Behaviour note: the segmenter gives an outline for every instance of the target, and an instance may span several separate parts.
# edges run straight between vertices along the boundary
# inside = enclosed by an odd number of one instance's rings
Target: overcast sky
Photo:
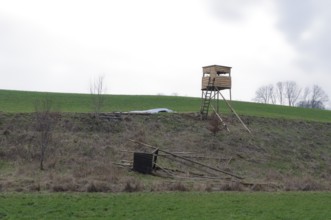
[[[202,66],[217,64],[232,67],[233,85],[233,99],[238,100],[251,101],[255,94],[256,89],[260,86],[281,81],[294,80],[302,87],[317,84],[321,86],[331,98],[331,27],[328,23],[331,19],[331,1],[327,0],[152,0],[57,0],[52,1],[40,0],[0,0],[0,89],[82,93],[89,93],[90,82],[99,75],[104,75],[108,94],[162,94],[167,95],[176,94],[184,96],[200,96]]]

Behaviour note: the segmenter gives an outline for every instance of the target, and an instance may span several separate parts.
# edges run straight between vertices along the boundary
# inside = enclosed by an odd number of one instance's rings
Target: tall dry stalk
[[[45,154],[47,149],[49,145],[51,140],[54,127],[56,122],[55,115],[55,114],[51,112],[52,108],[52,101],[46,98],[45,99],[41,99],[35,102],[35,115],[36,129],[39,135],[40,151],[40,170],[44,170],[44,166]]]

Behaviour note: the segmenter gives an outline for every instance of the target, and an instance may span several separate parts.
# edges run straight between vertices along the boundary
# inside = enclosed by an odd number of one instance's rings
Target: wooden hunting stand
[[[202,98],[201,107],[200,111],[202,119],[207,119],[210,105],[212,101],[216,102],[216,107],[215,111],[219,114],[219,98],[221,90],[229,89],[230,95],[230,100],[232,99],[231,88],[231,67],[225,66],[216,65],[207,66],[203,67],[202,86],[201,91],[202,89]]]
[[[200,111],[201,119],[207,119],[209,111],[210,106],[211,106],[216,115],[225,128],[229,131],[227,126],[221,117],[219,113],[219,96],[221,96],[224,101],[229,108],[235,115],[247,131],[251,133],[250,129],[247,127],[240,117],[221,93],[221,90],[229,89],[230,96],[230,100],[232,100],[231,87],[231,69],[232,67],[216,65],[207,66],[203,67],[202,88],[201,87],[202,93],[202,98]],[[212,101],[216,102],[216,108],[212,105]]]

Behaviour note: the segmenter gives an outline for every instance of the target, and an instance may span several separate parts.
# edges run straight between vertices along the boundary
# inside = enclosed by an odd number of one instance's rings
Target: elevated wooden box
[[[210,74],[208,75],[213,76],[215,77],[222,74],[230,74],[231,72],[231,67],[225,66],[216,65],[213,65],[209,66],[202,67],[203,69],[203,74]]]
[[[202,80],[202,90],[215,90],[215,86],[218,90],[228,89],[231,89],[231,77],[223,76],[218,76],[216,77],[203,77]],[[209,78],[212,78],[209,80],[213,80],[213,78],[215,79],[213,87],[208,87]]]
[[[202,87],[201,89],[204,90],[215,90],[216,87],[219,90],[227,89],[231,89],[231,67],[216,65],[210,65],[212,66],[207,66],[203,67]],[[214,82],[214,86],[208,86],[209,80],[212,82],[213,80]]]

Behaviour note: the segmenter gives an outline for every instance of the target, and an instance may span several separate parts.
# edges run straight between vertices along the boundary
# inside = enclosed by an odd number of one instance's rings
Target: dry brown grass
[[[220,189],[222,191],[244,191],[244,189],[243,185],[239,182],[238,181],[232,182],[232,181],[230,182],[221,184]]]
[[[296,128],[301,124],[296,122],[286,122],[287,132],[283,133],[281,120],[274,120],[249,118],[251,128],[255,131],[254,136],[249,135],[230,117],[224,117],[231,132],[221,130],[214,137],[208,129],[208,122],[199,120],[193,116],[181,115],[125,116],[122,121],[95,120],[88,114],[62,114],[54,131],[53,138],[45,157],[45,171],[38,171],[39,149],[33,124],[31,126],[32,114],[16,114],[1,118],[0,125],[0,191],[52,191],[105,192],[166,191],[234,191],[251,190],[258,191],[281,190],[330,190],[330,163],[331,159],[330,152],[324,143],[331,143],[330,137],[324,135],[322,140],[313,130],[330,129],[329,125],[312,123],[301,128]],[[132,151],[152,152],[149,148],[127,141],[133,139],[150,144],[171,152],[189,152],[207,157],[207,159],[194,159],[204,163],[255,180],[256,184],[248,187],[236,182],[214,181],[205,180],[199,181],[176,179],[171,180],[148,176],[134,175],[127,169],[116,166],[112,162],[132,161]],[[189,168],[191,164],[181,164],[172,160],[159,157],[158,163],[164,167],[182,170],[184,175],[189,172],[201,172],[201,167]],[[292,142],[295,133],[295,140],[305,138],[306,142]],[[309,140],[305,137],[310,134]]]
[[[138,180],[135,178],[128,178],[124,184],[125,184],[123,190],[121,191],[126,192],[135,192],[142,191],[144,188],[143,184]]]
[[[306,176],[302,177],[290,176],[292,177],[287,177],[284,182],[284,190],[289,191],[317,191],[330,190],[330,189],[325,183],[321,182],[310,176]]]

